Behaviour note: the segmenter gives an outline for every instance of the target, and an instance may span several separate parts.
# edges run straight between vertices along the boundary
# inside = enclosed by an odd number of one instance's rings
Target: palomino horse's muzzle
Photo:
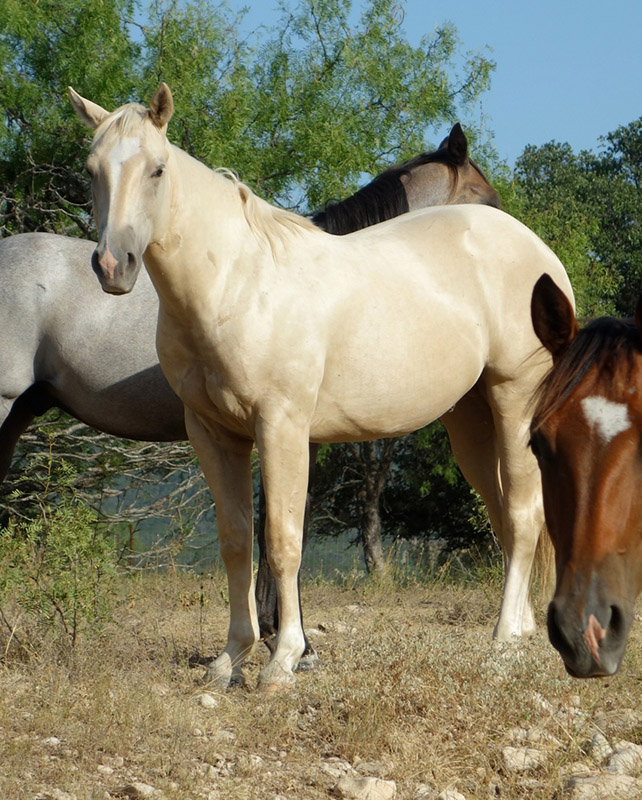
[[[125,294],[131,292],[135,284],[142,262],[142,258],[134,253],[125,251],[114,254],[106,244],[99,243],[92,255],[92,267],[100,282],[103,291],[112,294]]]
[[[591,602],[587,599],[582,613],[578,611],[577,596],[574,602],[566,602],[557,596],[549,605],[547,620],[548,635],[551,643],[560,653],[567,671],[573,677],[580,678],[603,677],[615,674],[619,668],[624,655],[628,635],[632,622],[632,614],[624,610],[622,606],[603,599],[599,602]]]

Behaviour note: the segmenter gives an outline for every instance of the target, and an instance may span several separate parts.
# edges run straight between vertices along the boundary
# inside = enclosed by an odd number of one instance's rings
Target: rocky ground
[[[248,687],[224,693],[210,692],[202,685],[199,658],[213,655],[223,643],[227,624],[224,584],[216,577],[205,582],[196,576],[160,576],[121,584],[116,620],[100,637],[82,641],[71,660],[33,633],[31,655],[19,654],[7,641],[0,676],[0,797],[12,800],[83,800],[150,797],[159,800],[264,800],[340,798],[419,800],[474,800],[478,798],[565,798],[583,800],[642,798],[642,707],[640,703],[641,640],[637,622],[621,674],[609,680],[581,682],[567,676],[543,632],[520,644],[494,645],[489,641],[500,593],[492,584],[343,589],[327,585],[306,587],[304,597],[307,628],[322,660],[318,670],[299,674],[296,691],[280,696],[262,696],[252,687],[266,656],[260,648],[248,664]]]

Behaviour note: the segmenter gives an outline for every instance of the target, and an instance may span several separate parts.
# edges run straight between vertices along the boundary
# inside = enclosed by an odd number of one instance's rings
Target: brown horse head
[[[548,612],[548,630],[551,643],[560,653],[568,672],[575,677],[605,676],[615,673],[620,666],[633,618],[635,600],[642,587],[642,420],[642,299],[639,303],[634,321],[603,317],[580,329],[568,300],[546,274],[535,285],[532,298],[532,322],[538,338],[553,356],[553,367],[540,388],[531,428],[531,445],[541,469],[546,520],[556,551],[557,587]]]

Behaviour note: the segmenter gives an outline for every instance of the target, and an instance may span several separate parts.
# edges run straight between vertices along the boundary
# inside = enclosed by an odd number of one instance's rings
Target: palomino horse
[[[330,442],[395,436],[418,428],[443,415],[463,472],[482,495],[506,548],[508,565],[503,608],[506,622],[521,634],[527,605],[530,569],[543,519],[540,481],[535,459],[527,448],[526,404],[549,363],[525,317],[536,278],[549,271],[572,299],[572,290],[560,261],[529,229],[499,210],[479,205],[448,206],[413,212],[343,237],[330,236],[306,219],[267,204],[228,172],[213,171],[168,142],[165,129],[174,110],[171,92],[163,83],[147,108],[131,103],[111,113],[70,91],[78,115],[96,131],[88,161],[99,240],[92,262],[105,291],[118,294],[132,291],[143,260],[160,299],[156,345],[164,374],[184,404],[187,432],[215,497],[222,557],[228,574],[230,615],[227,645],[208,670],[208,678],[222,687],[242,679],[242,664],[259,637],[252,582],[252,516],[251,451],[257,443],[266,498],[266,547],[278,590],[279,632],[269,664],[260,672],[259,685],[266,690],[289,686],[305,644],[299,615],[297,581],[308,474],[308,441]]]
[[[639,488],[642,477],[642,297],[631,321],[602,316],[580,330],[568,299],[548,275],[543,275],[532,292],[532,318],[536,334],[553,358],[553,367],[539,390],[531,430],[531,446],[541,469],[546,520],[556,551],[557,585],[548,613],[548,630],[551,643],[560,653],[569,674],[580,677],[613,675],[620,667],[634,614],[634,602],[642,587],[642,495]]]
[[[0,481],[6,477],[18,439],[35,417],[56,406],[95,428],[120,437],[154,441],[186,440],[183,405],[163,377],[156,352],[155,335],[158,299],[147,274],[144,270],[130,296],[118,299],[105,294],[87,267],[95,243],[44,233],[28,233],[0,240]],[[457,123],[435,152],[424,153],[403,164],[389,168],[350,198],[331,204],[312,218],[315,223],[330,233],[344,234],[429,204],[483,203],[498,206],[498,195],[469,157],[467,139]],[[266,559],[262,524],[258,525],[259,559],[256,593],[261,635],[269,644],[278,629],[276,590]],[[306,641],[307,663],[314,663],[314,652]],[[311,466],[315,463],[317,446],[311,444]]]

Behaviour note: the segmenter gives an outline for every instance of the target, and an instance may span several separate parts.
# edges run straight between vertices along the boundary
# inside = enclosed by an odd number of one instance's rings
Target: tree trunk
[[[355,455],[364,468],[364,481],[359,497],[362,507],[360,538],[362,542],[366,567],[368,574],[382,574],[387,568],[382,539],[382,526],[380,512],[380,500],[388,475],[395,443],[393,439],[354,444]]]

